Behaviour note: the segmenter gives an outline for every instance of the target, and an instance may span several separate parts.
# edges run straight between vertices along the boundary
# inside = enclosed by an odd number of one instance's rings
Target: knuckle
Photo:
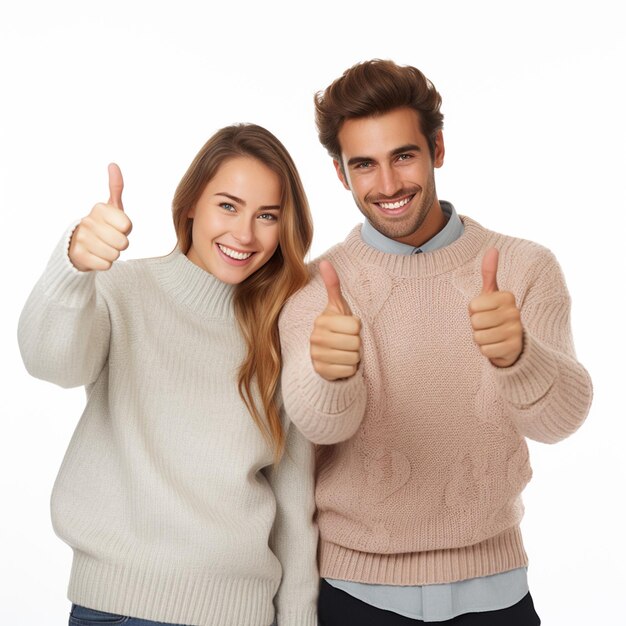
[[[76,245],[80,245],[85,241],[86,235],[85,231],[86,227],[81,220],[81,224],[77,227],[72,236],[72,242]]]
[[[313,326],[313,331],[318,333],[325,332],[327,328],[327,323],[328,317],[322,314],[317,317],[314,321]]]
[[[341,365],[334,365],[331,370],[333,375],[334,379],[338,379],[346,377],[347,373],[347,366]]]
[[[328,317],[326,314],[322,313],[315,318],[314,323],[314,329],[318,330],[326,327]]]
[[[516,306],[512,302],[508,307],[506,311],[506,315],[507,319],[513,322],[519,319],[520,315],[518,310]]]
[[[90,215],[83,217],[80,222],[76,230],[76,235],[81,237],[85,235],[85,232],[93,229],[95,222],[94,218]]]
[[[76,249],[70,257],[70,259],[75,266],[83,266],[83,267],[88,265],[87,260],[81,249]]]
[[[89,217],[95,218],[99,218],[107,212],[107,205],[106,205],[102,203],[98,203],[96,204],[95,204],[91,211],[89,215]]]

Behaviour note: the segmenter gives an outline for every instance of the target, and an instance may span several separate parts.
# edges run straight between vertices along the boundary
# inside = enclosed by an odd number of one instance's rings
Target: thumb
[[[321,261],[319,266],[320,274],[326,288],[328,297],[328,304],[327,309],[331,309],[341,315],[351,315],[350,309],[341,292],[340,280],[334,268],[330,262],[326,261]]]
[[[486,294],[493,293],[499,290],[497,283],[497,274],[499,254],[498,250],[495,248],[489,248],[485,253],[482,262],[481,271],[483,284],[481,293]]]
[[[108,204],[112,205],[121,210],[125,210],[122,203],[122,193],[124,185],[122,174],[118,165],[114,163],[110,163],[108,167],[109,189],[109,197]]]

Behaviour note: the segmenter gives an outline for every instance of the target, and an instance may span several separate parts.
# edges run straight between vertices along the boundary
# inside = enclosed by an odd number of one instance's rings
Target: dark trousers
[[[357,599],[345,592],[335,588],[322,579],[318,604],[319,626],[413,626],[426,623],[422,621],[402,616],[393,612],[379,609]],[[539,626],[540,620],[534,609],[533,601],[529,592],[521,601],[510,607],[500,610],[476,613],[470,613],[458,616],[449,620],[433,623],[436,626],[444,625],[465,626]]]

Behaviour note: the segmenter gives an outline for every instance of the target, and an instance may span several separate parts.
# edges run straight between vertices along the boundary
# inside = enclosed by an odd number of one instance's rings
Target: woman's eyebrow
[[[226,197],[235,202],[245,207],[247,205],[246,201],[233,195],[226,192],[218,192],[213,195],[217,196],[218,195]],[[256,210],[280,210],[280,205],[268,205],[266,206],[261,206]]]
[[[246,206],[246,201],[226,192],[218,192],[213,195],[219,195],[224,196],[244,206]]]

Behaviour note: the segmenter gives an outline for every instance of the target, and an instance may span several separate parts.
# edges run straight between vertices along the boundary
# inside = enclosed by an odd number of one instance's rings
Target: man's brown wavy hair
[[[411,66],[400,66],[389,60],[374,59],[357,64],[348,69],[326,89],[315,94],[316,121],[319,139],[330,155],[341,164],[341,147],[339,143],[338,135],[344,122],[349,119],[381,115],[401,107],[408,107],[418,112],[422,131],[428,142],[431,157],[434,158],[436,135],[443,127],[443,115],[440,111],[442,98],[433,85],[420,70]]]

